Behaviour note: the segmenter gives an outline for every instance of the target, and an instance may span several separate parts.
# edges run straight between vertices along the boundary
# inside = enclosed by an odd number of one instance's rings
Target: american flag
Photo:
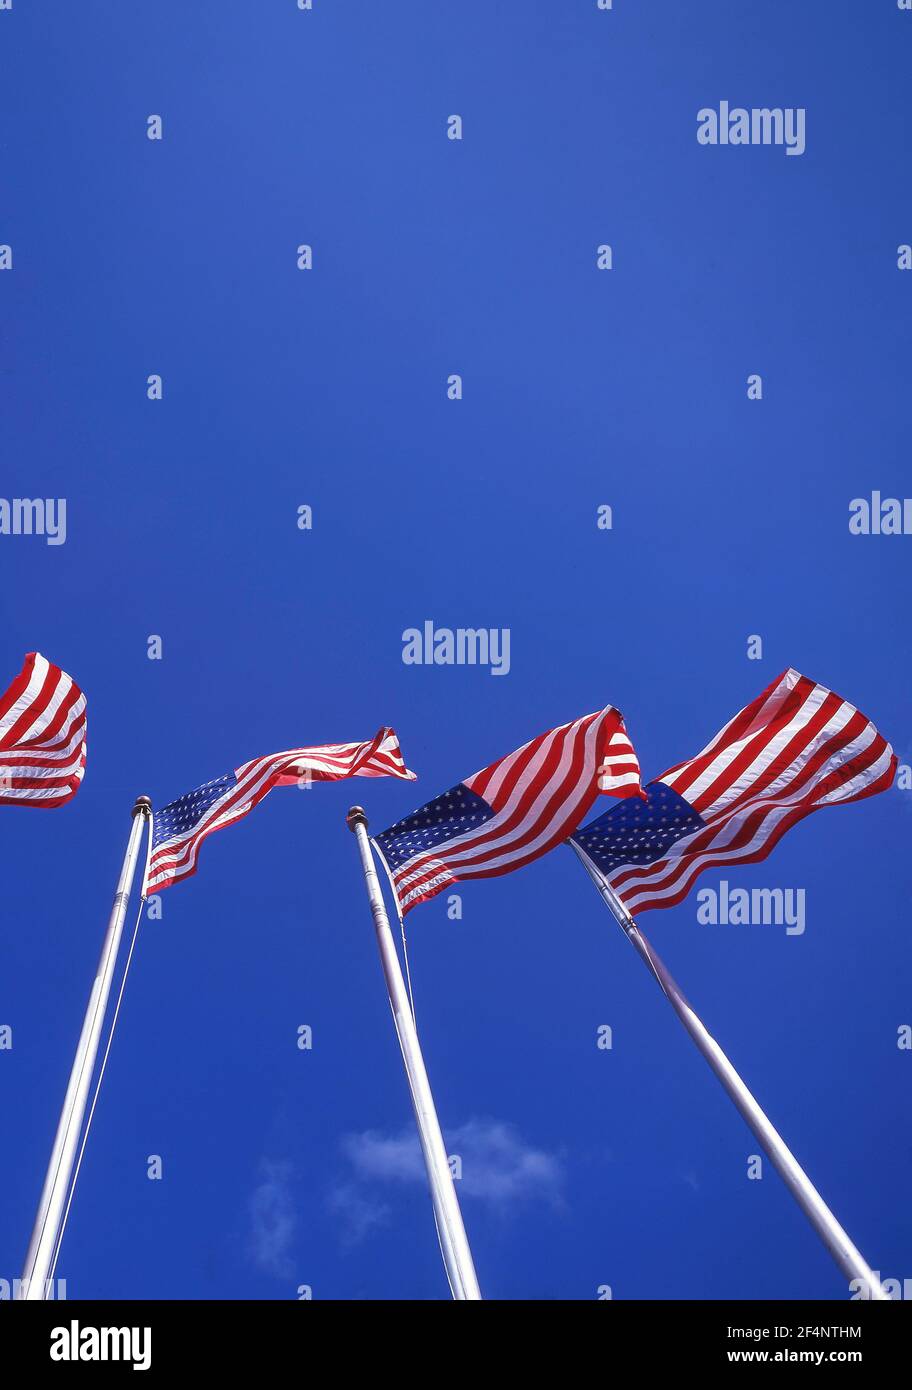
[[[599,792],[618,797],[642,797],[638,762],[618,711],[610,707],[545,733],[472,776],[380,834],[375,840],[389,868],[402,915],[458,880],[499,876],[527,864],[563,841],[589,811]]]
[[[371,741],[354,744],[333,744],[295,749],[249,761],[233,772],[209,782],[156,811],[153,818],[153,843],[143,892],[147,896],[196,873],[199,848],[208,835],[242,818],[277,785],[302,785],[318,781],[333,781],[354,776],[374,777],[391,776],[413,781],[416,776],[405,767],[397,737],[391,728],[382,728]]]
[[[703,869],[764,860],[787,829],[818,808],[862,799],[891,786],[897,761],[890,746],[865,716],[835,693],[789,668],[749,705],[739,712],[697,756],[672,768],[646,787],[646,801],[610,810],[572,837],[632,914],[681,902]]]
[[[26,655],[21,673],[0,699],[0,804],[52,808],[62,805],[74,796],[83,778],[86,764],[86,699],[69,675],[35,651]]]

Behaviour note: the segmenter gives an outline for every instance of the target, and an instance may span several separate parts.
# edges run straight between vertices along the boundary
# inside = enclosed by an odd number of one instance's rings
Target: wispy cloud
[[[413,1129],[405,1129],[394,1134],[386,1134],[373,1130],[344,1136],[342,1147],[357,1177],[384,1182],[416,1182],[424,1178],[424,1166],[417,1134]]]
[[[458,1160],[457,1194],[483,1202],[503,1213],[523,1201],[543,1201],[555,1206],[561,1204],[564,1180],[564,1168],[557,1154],[528,1145],[514,1125],[500,1121],[474,1118],[446,1135],[449,1156]],[[389,1217],[389,1209],[375,1194],[385,1186],[426,1184],[426,1176],[418,1138],[413,1128],[387,1133],[373,1130],[345,1136],[341,1145],[350,1165],[350,1177],[334,1191],[332,1206],[350,1220],[347,1235],[355,1241]]]
[[[554,1203],[561,1200],[564,1176],[563,1166],[556,1154],[526,1144],[515,1127],[505,1122],[472,1119],[449,1136],[449,1151],[462,1157],[462,1189],[467,1195],[499,1205],[527,1200],[542,1200]]]
[[[261,1164],[261,1181],[253,1193],[249,1205],[250,1227],[250,1251],[255,1264],[264,1272],[283,1279],[292,1276],[291,1246],[297,1223],[297,1215],[290,1185],[293,1169],[290,1162],[263,1160]]]
[[[343,1243],[349,1245],[357,1244],[376,1228],[384,1225],[390,1220],[391,1210],[389,1204],[363,1192],[356,1183],[343,1183],[334,1188],[329,1197],[329,1210],[341,1219]]]

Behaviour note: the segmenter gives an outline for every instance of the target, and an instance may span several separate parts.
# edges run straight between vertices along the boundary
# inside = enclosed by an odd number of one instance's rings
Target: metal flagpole
[[[570,844],[586,868],[608,907],[639,955],[653,974],[688,1033],[717,1076],[725,1090],[771,1160],[791,1193],[847,1279],[863,1281],[858,1291],[875,1300],[890,1300],[877,1277],[834,1215],[725,1054],[691,1007],[662,961],[636,923],[635,919],[584,851],[571,839]]]
[[[140,796],[132,809],[132,825],[94,982],[92,987],[61,1113],[23,1271],[18,1298],[25,1300],[43,1300],[49,1293],[47,1285],[67,1198],[77,1146],[82,1128],[89,1089],[94,1068],[137,860],[143,826],[152,811],[148,797]]]
[[[367,835],[367,819],[363,808],[354,806],[345,820],[356,837],[392,1012],[413,1104],[445,1266],[453,1298],[459,1300],[481,1300],[481,1295],[416,1030]]]

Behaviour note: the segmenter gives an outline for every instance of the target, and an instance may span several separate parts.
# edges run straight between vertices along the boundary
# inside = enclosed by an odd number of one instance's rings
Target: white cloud
[[[556,1154],[527,1145],[513,1125],[502,1122],[472,1119],[449,1136],[449,1151],[462,1157],[462,1180],[460,1190],[473,1197],[499,1204],[529,1199],[555,1202],[560,1200],[564,1177],[563,1166]]]
[[[349,1159],[356,1174],[363,1179],[373,1179],[386,1182],[393,1181],[415,1182],[423,1180],[425,1171],[417,1134],[414,1129],[407,1129],[391,1136],[373,1130],[346,1136],[342,1143],[343,1150]]]
[[[392,1212],[387,1203],[367,1195],[361,1191],[356,1183],[339,1184],[329,1195],[329,1210],[341,1218],[344,1244],[355,1245],[374,1229],[387,1223]]]
[[[447,1135],[447,1152],[461,1161],[461,1177],[457,1183],[457,1193],[494,1205],[502,1210],[510,1204],[525,1200],[542,1200],[557,1204],[561,1199],[564,1176],[563,1167],[557,1155],[528,1145],[514,1126],[505,1122],[474,1118]],[[345,1136],[343,1149],[351,1164],[355,1177],[363,1183],[427,1183],[418,1137],[413,1128],[390,1134],[373,1131]]]
[[[291,1278],[293,1268],[290,1254],[292,1241],[297,1224],[297,1216],[290,1186],[292,1167],[291,1163],[263,1160],[261,1164],[262,1181],[253,1193],[249,1204],[250,1224],[250,1249],[254,1261],[260,1269],[279,1278]]]

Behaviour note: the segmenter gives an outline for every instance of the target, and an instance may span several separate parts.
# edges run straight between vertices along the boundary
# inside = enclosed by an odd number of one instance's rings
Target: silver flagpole
[[[857,1290],[869,1299],[890,1301],[879,1280],[815,1187],[725,1054],[691,1007],[662,961],[636,923],[635,919],[586,853],[571,839],[570,844],[586,868],[604,900],[630,942],[656,979],[683,1025],[776,1168],[789,1190],[847,1279],[862,1281]]]
[[[94,1069],[139,850],[142,830],[151,810],[149,798],[140,796],[133,807],[131,829],[95,978],[90,995],[52,1150],[18,1293],[19,1299],[37,1301],[49,1296],[48,1281],[71,1180],[73,1165],[83,1123],[88,1093]]]
[[[363,808],[355,806],[348,812],[347,823],[356,837],[394,1022],[402,1054],[430,1188],[441,1248],[453,1298],[457,1300],[481,1300],[481,1295],[416,1030],[367,835],[367,819]]]

